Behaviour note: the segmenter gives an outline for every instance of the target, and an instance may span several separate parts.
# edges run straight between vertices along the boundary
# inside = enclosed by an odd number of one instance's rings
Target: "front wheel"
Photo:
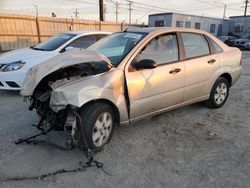
[[[229,84],[227,80],[225,78],[221,77],[219,78],[218,78],[212,88],[209,99],[205,102],[206,105],[212,108],[218,108],[222,107],[225,103],[228,97],[229,93]]]
[[[80,113],[80,115],[82,119],[83,136],[88,145],[89,149],[96,151],[103,149],[104,145],[108,143],[111,139],[114,128],[115,123],[115,119],[113,110],[111,106],[105,103],[101,102],[97,102],[90,105],[83,109]]]

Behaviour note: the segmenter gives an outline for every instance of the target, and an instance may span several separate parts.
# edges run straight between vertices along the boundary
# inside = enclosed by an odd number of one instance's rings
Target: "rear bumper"
[[[25,76],[25,72],[24,71],[20,71],[16,70],[18,71],[2,72],[0,72],[0,90],[20,90],[21,88],[21,86]]]

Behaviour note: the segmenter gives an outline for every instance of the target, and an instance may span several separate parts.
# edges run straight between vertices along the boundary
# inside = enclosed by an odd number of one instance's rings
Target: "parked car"
[[[221,36],[217,38],[229,46],[234,46],[235,40],[239,39],[233,36]]]
[[[231,40],[238,39],[236,37],[232,36],[219,36],[218,39],[225,43],[226,40]]]
[[[30,68],[47,60],[48,60],[57,55],[73,48],[87,48],[92,44],[110,33],[106,32],[97,32],[69,32],[61,33],[33,47],[20,49],[9,52],[1,55],[0,58],[0,90],[20,90],[21,86],[26,74]]]
[[[240,78],[242,54],[238,48],[229,47],[209,33],[200,30],[177,28],[135,28],[122,32],[114,33],[95,43],[86,50],[76,49],[57,56],[46,62],[30,69],[20,93],[31,101],[31,109],[39,110],[42,118],[41,122],[46,122],[45,126],[49,125],[63,131],[79,144],[84,144],[93,151],[101,150],[111,138],[115,126],[119,124],[126,124],[170,110],[194,103],[204,101],[210,108],[219,108],[224,105],[228,97],[230,87]]]
[[[240,49],[244,49],[245,45],[245,44],[250,42],[250,35],[248,35],[239,39],[235,40],[234,46],[240,48]]]
[[[245,44],[243,48],[246,50],[250,50],[250,41],[246,43]]]

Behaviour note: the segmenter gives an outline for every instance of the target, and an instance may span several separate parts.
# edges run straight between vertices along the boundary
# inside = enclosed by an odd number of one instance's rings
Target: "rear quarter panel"
[[[221,54],[220,55],[220,74],[228,73],[231,75],[232,79],[232,85],[239,79],[241,72],[241,66],[242,52],[237,48],[233,48],[231,47],[227,49]]]

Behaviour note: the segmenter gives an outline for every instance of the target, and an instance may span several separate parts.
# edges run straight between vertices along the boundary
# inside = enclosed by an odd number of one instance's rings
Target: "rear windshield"
[[[49,39],[48,40],[41,43],[32,48],[36,50],[47,51],[51,51],[55,50],[71,39],[77,35],[74,34],[63,33],[56,35],[53,37]]]

